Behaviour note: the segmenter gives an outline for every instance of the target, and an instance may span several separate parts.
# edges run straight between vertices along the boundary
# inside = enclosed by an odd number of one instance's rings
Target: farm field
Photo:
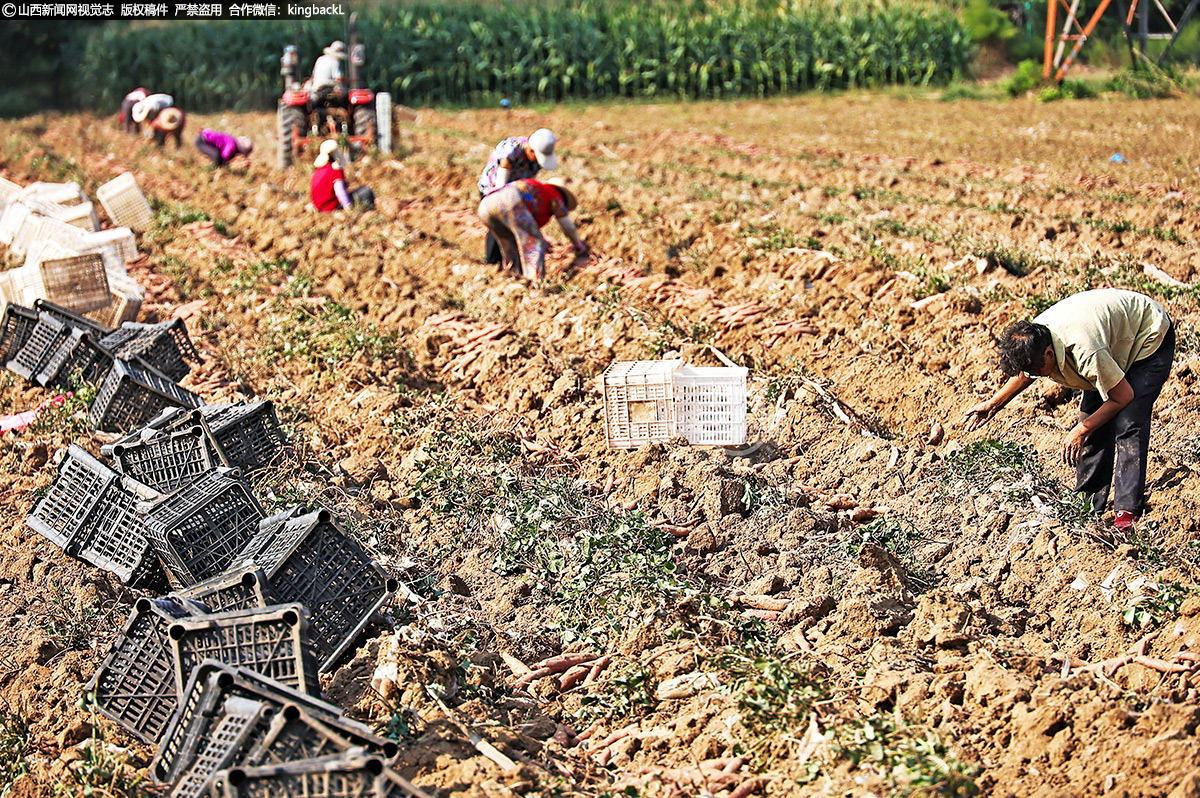
[[[349,176],[376,190],[376,212],[324,215],[306,212],[309,169],[275,170],[271,114],[193,115],[188,124],[250,134],[258,144],[249,169],[213,171],[193,148],[159,150],[90,114],[0,121],[0,175],[17,182],[77,180],[87,191],[128,170],[157,205],[158,226],[140,238],[144,319],[181,315],[206,361],[184,383],[209,402],[273,399],[297,452],[256,482],[265,507],[303,503],[331,508],[412,591],[322,685],[328,698],[402,742],[397,769],[437,797],[575,794],[701,795],[1200,796],[1200,687],[1189,669],[1200,641],[1197,444],[1200,415],[1200,287],[1200,229],[1200,107],[1191,101],[951,102],[858,93],[760,102],[571,106],[506,112],[421,110],[398,126],[399,153],[356,161]],[[24,433],[0,437],[0,763],[16,797],[84,793],[86,781],[135,779],[153,752],[80,706],[80,695],[136,597],[103,573],[70,559],[23,523],[70,441],[95,451],[110,438],[87,430],[70,401]],[[1041,383],[975,433],[959,424],[965,409],[996,388],[991,334],[1081,288],[1131,287],[1156,296],[1179,326],[1179,354],[1157,408],[1149,471],[1151,509],[1134,536],[1080,513],[1058,453],[1078,398]],[[721,365],[719,354],[750,369],[751,428],[764,444],[748,456],[678,443],[609,451],[596,378],[612,360],[653,359],[674,351],[694,365]],[[574,216],[593,256],[577,261],[557,229],[545,285],[519,283],[482,262],[483,228],[474,215],[477,176],[495,142],[545,126],[558,133],[560,170],[581,199]],[[0,415],[28,410],[47,395],[0,371]],[[564,654],[588,666],[544,674],[537,666]],[[468,728],[515,763],[507,769],[474,745]]]

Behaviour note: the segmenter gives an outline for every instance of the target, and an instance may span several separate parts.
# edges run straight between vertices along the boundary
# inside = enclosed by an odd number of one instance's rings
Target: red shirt
[[[534,179],[526,179],[513,182],[521,194],[535,221],[539,228],[547,224],[552,217],[566,216],[568,212],[557,187]]]
[[[334,187],[335,182],[344,180],[342,172],[330,163],[314,170],[311,180],[310,190],[312,203],[319,212],[330,212],[338,210],[341,206],[337,198]]]

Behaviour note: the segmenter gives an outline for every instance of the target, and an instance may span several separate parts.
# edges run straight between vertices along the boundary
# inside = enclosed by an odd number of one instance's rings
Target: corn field
[[[489,104],[504,96],[521,103],[620,98],[708,98],[763,97],[797,92],[886,85],[943,83],[964,71],[971,54],[969,38],[950,10],[936,3],[847,0],[843,2],[675,3],[616,0],[574,3],[554,0],[522,7],[520,14],[500,3],[454,3],[372,7],[359,18],[360,35],[367,47],[366,85],[406,104]],[[134,85],[172,93],[183,107],[196,110],[272,108],[280,91],[279,57],[286,43],[299,45],[302,74],[331,39],[345,37],[340,22],[272,23],[223,21],[144,29],[110,27],[92,36],[83,48],[74,79],[82,106],[110,108]]]

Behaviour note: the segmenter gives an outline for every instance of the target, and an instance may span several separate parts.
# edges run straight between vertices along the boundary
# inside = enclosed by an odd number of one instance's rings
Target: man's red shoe
[[[1113,524],[1118,530],[1127,531],[1141,518],[1139,516],[1127,511],[1116,511]]]

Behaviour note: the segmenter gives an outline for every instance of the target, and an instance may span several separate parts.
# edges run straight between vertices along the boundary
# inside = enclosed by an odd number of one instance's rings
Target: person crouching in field
[[[157,93],[149,95],[134,103],[130,110],[130,118],[139,126],[146,125],[152,122],[164,109],[174,106],[174,100],[171,95],[164,93]]]
[[[534,178],[541,169],[552,170],[557,168],[558,161],[555,152],[556,136],[550,129],[540,128],[527,137],[520,136],[503,139],[493,150],[478,182],[479,196],[481,200],[489,194],[516,180]],[[485,238],[485,263],[501,263],[501,254],[493,235],[490,231]]]
[[[235,137],[230,134],[205,128],[200,131],[195,141],[195,145],[198,150],[212,161],[214,167],[221,167],[227,164],[239,155],[247,156],[253,151],[253,143],[248,137]]]
[[[348,190],[340,160],[337,156],[337,141],[327,140],[321,144],[319,154],[314,162],[314,170],[310,183],[310,195],[313,206],[320,212],[330,212],[342,209],[348,209],[355,205],[370,209],[375,208],[374,193],[369,187],[361,186],[353,190]]]
[[[970,408],[964,418],[970,430],[982,425],[1039,377],[1047,377],[1065,386],[1083,391],[1078,421],[1063,441],[1062,452],[1065,462],[1076,467],[1076,491],[1085,493],[1097,515],[1105,510],[1111,483],[1113,490],[1114,526],[1124,531],[1138,521],[1143,511],[1152,407],[1171,371],[1176,337],[1173,323],[1162,306],[1138,292],[1115,289],[1085,291],[1058,302],[1030,321],[1020,321],[1005,330],[998,341],[1000,370],[1007,380],[991,398]]]
[[[145,99],[148,95],[148,91],[144,87],[140,87],[126,94],[122,102],[119,120],[119,124],[122,131],[128,133],[138,133],[138,122],[133,119],[132,114],[132,110],[137,103]]]
[[[542,280],[545,276],[545,256],[550,246],[540,231],[553,215],[572,244],[577,254],[587,254],[588,248],[579,237],[575,226],[568,214],[577,206],[577,199],[560,178],[553,178],[545,182],[532,179],[518,180],[488,194],[479,205],[478,214],[495,238],[500,248],[503,268],[516,274],[518,266],[526,280]]]
[[[186,122],[186,116],[181,110],[175,107],[168,107],[156,115],[154,119],[146,125],[146,135],[152,138],[159,147],[164,146],[168,138],[173,138],[177,149],[181,146],[183,133]]]

